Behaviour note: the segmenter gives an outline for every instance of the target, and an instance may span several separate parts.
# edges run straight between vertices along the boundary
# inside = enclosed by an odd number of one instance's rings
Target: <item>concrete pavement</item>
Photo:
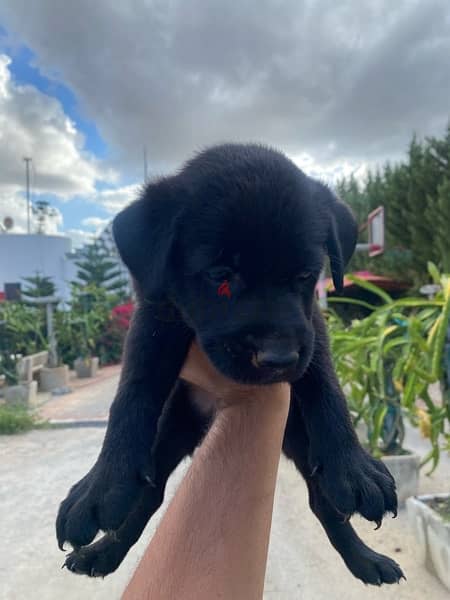
[[[74,421],[107,421],[109,408],[116,392],[120,371],[120,364],[100,369],[97,376],[91,379],[82,379],[72,378],[69,385],[73,393],[54,396],[48,394],[42,395],[41,402],[37,407],[37,411],[40,417],[46,420],[61,422]],[[41,396],[39,393],[38,400]]]
[[[0,600],[7,600],[119,600],[121,593],[154,531],[161,514],[187,468],[187,462],[179,468],[170,480],[165,503],[116,573],[102,580],[77,576],[60,569],[65,555],[57,549],[54,531],[54,522],[59,502],[64,498],[70,486],[88,470],[97,456],[104,434],[103,427],[33,431],[22,435],[0,437],[0,521],[2,542],[0,546]],[[279,471],[265,589],[265,599],[296,600],[379,600],[393,598],[397,600],[445,600],[448,594],[435,577],[431,576],[420,563],[418,549],[407,522],[405,511],[401,511],[397,520],[387,518],[382,528],[375,533],[373,526],[355,518],[354,523],[364,540],[377,550],[388,554],[396,559],[405,571],[408,581],[394,586],[378,588],[367,587],[352,577],[326,538],[320,526],[308,508],[305,486],[292,465],[283,459]],[[79,396],[82,405],[86,403],[97,417],[101,408],[109,405],[117,380],[116,376],[95,384],[94,389]],[[444,460],[433,478],[421,477],[421,492],[448,490],[450,467],[448,459]],[[415,432],[409,432],[408,446],[424,451],[424,443]],[[75,393],[66,409],[66,414],[80,415]]]

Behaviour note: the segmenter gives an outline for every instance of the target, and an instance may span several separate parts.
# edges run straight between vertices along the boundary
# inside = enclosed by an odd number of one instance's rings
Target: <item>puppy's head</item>
[[[283,155],[271,149],[254,145],[225,145],[206,150],[188,163],[179,174],[149,185],[140,199],[116,216],[113,228],[119,252],[136,281],[141,295],[152,300],[166,298],[176,305],[215,366],[226,375],[238,381],[260,383],[297,379],[304,372],[311,359],[314,341],[312,314],[315,288],[326,253],[330,258],[331,269],[336,289],[341,289],[345,265],[353,252],[356,240],[356,224],[348,209],[323,185],[305,175]]]

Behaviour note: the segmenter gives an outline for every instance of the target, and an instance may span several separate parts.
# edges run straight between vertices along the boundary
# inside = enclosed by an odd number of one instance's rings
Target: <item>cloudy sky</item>
[[[224,141],[261,141],[284,149],[307,173],[332,180],[352,172],[361,175],[368,167],[402,157],[414,130],[419,135],[442,134],[450,116],[450,0],[238,0],[122,0],[116,3],[107,0],[64,2],[58,0],[2,0],[0,7],[0,217],[13,216],[18,231],[26,227],[23,156],[32,156],[32,200],[48,199],[58,211],[52,229],[66,232],[78,243],[107,223],[113,214],[134,197],[143,177],[143,147],[147,149],[149,174],[160,174],[175,168],[193,152],[209,144]]]

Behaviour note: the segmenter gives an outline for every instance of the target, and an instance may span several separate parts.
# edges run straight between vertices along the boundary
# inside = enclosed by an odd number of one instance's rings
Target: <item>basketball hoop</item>
[[[368,252],[369,258],[383,254],[385,247],[385,239],[384,206],[379,206],[368,215],[367,220],[359,229],[360,232],[368,228],[368,243],[356,243],[355,252]],[[327,289],[325,283],[325,272],[323,269],[316,287],[316,291],[320,307],[323,309],[327,309]]]
[[[369,213],[367,222],[368,226],[368,234],[369,242],[368,246],[369,256],[372,257],[382,254],[384,251],[385,242],[384,235],[385,226],[384,221],[384,206],[380,206],[370,213]]]

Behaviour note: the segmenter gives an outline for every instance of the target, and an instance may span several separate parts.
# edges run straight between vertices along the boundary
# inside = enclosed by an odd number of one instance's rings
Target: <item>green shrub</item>
[[[407,416],[413,425],[420,427],[422,433],[430,440],[431,448],[423,463],[431,461],[433,469],[438,465],[441,450],[450,448],[450,435],[447,430],[450,419],[450,406],[448,390],[444,389],[442,402],[434,400],[429,395],[429,385],[438,382],[447,387],[444,353],[450,314],[450,278],[446,275],[440,275],[434,266],[429,265],[430,272],[435,282],[440,284],[440,292],[431,300],[420,297],[410,297],[394,300],[384,291],[371,284],[354,278],[356,283],[379,296],[382,301],[381,306],[371,306],[364,304],[373,311],[366,317],[347,325],[331,310],[328,317],[331,335],[331,346],[337,372],[342,384],[346,389],[350,409],[356,416],[356,422],[362,420],[367,424],[369,435],[369,449],[374,455],[401,450],[402,438],[402,416]],[[330,302],[361,303],[358,299],[330,298]]]
[[[16,405],[0,405],[0,434],[13,434],[27,431],[35,427],[36,423],[35,417],[24,407]]]
[[[101,287],[92,284],[84,287],[72,285],[72,297],[69,311],[58,310],[55,315],[55,327],[59,354],[63,363],[72,365],[75,359],[98,356],[102,365],[120,361],[124,336],[124,331],[117,327],[111,311],[117,302],[117,297]]]

